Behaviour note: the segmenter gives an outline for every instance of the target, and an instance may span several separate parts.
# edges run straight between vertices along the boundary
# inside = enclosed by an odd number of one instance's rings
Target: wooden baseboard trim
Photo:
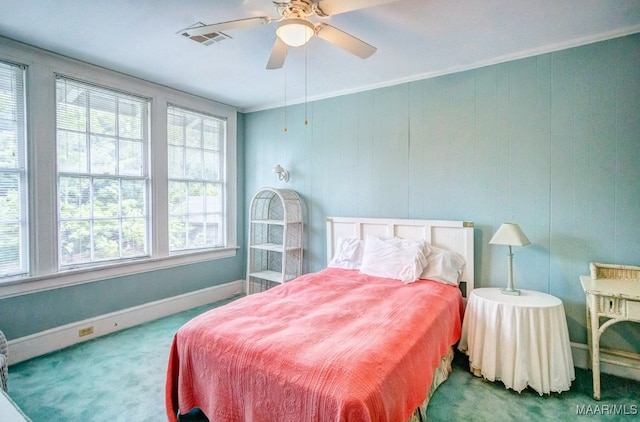
[[[9,341],[9,365],[14,364],[82,342],[173,314],[228,298],[234,295],[244,292],[244,280],[237,280],[232,282],[203,289],[177,296],[148,303],[134,307],[58,327]],[[86,331],[87,335],[79,336],[81,330]]]

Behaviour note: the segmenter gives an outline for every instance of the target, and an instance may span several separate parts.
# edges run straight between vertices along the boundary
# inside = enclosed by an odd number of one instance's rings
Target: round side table
[[[477,376],[482,376],[491,381],[501,380],[509,388],[519,392],[529,386],[541,395],[569,390],[575,375],[565,314],[562,301],[553,295],[524,289],[519,296],[502,294],[498,288],[479,288],[472,291],[468,300],[462,327],[462,334],[458,348],[469,356],[470,370]]]

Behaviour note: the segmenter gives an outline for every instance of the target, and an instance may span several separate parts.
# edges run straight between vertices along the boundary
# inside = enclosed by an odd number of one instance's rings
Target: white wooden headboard
[[[466,298],[474,288],[474,224],[470,222],[458,221],[436,220],[393,219],[377,218],[328,217],[326,225],[327,231],[327,263],[331,260],[336,249],[339,238],[349,238],[364,239],[368,234],[384,238],[394,237],[418,239],[423,239],[436,246],[459,253],[465,258],[466,264],[461,279],[461,290]]]

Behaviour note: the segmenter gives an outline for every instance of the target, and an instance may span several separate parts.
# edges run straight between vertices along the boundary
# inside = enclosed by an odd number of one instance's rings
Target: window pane
[[[122,242],[122,256],[127,257],[142,256],[145,252],[146,225],[144,219],[138,218],[136,219],[129,219],[123,220],[123,224],[122,231],[123,235]]]
[[[109,219],[107,220],[96,220],[93,227],[94,237],[94,246],[95,260],[103,260],[119,258],[120,252],[119,231],[120,233],[119,222],[117,219]]]
[[[20,252],[21,250],[21,226],[17,223],[4,223],[0,225],[0,238],[3,240],[0,243],[0,275],[8,275],[20,273],[22,269]]]
[[[123,217],[144,217],[146,214],[145,187],[144,181],[136,180],[123,180],[121,192],[122,198],[121,208]]]
[[[91,261],[91,230],[89,221],[66,221],[60,223],[60,259],[62,265],[70,265],[70,264],[87,262]]]
[[[93,178],[93,218],[112,217],[118,217],[120,213],[120,201],[119,180],[115,179],[105,179]]]
[[[187,187],[187,183],[183,182],[170,181],[168,186],[169,198],[169,215],[179,215],[186,214],[188,211],[186,200],[188,194]]]
[[[223,150],[226,133],[226,122],[213,116],[180,109],[175,107],[168,107],[168,129],[169,143],[168,150],[169,198],[170,228],[170,251],[193,248],[218,247],[225,245],[224,191],[223,176],[224,154]],[[182,138],[184,137],[184,148]]]
[[[186,175],[185,175],[187,179],[202,179],[203,176],[202,171],[202,149],[187,148],[186,153]]]
[[[61,177],[59,184],[59,196],[60,218],[65,219],[76,218],[74,219],[89,218],[91,214],[91,179],[87,177]]]
[[[28,275],[28,247],[27,172],[26,151],[24,95],[24,71],[21,67],[0,62],[0,281],[6,277]]]
[[[188,226],[189,246],[194,247],[202,247],[206,244],[205,240],[204,221],[204,216],[196,214],[190,214],[188,218]]]
[[[210,151],[204,151],[204,179],[209,180],[219,180],[221,171],[220,166],[220,161],[219,153]]]
[[[168,145],[168,172],[170,178],[183,178],[185,166],[184,161],[184,148]]]
[[[15,121],[5,120],[0,117],[0,167],[6,167],[17,168],[18,166],[20,142],[18,140],[18,132]],[[0,97],[0,102],[3,100]]]
[[[119,111],[118,117],[119,127],[119,132],[121,137],[125,137],[136,140],[142,140],[143,136],[142,123],[143,122],[142,115],[142,108],[140,103],[126,99],[119,99],[118,103]]]
[[[185,115],[186,125],[185,127],[186,145],[190,147],[198,148],[202,148],[202,120],[198,116],[189,113]]]
[[[224,241],[223,235],[223,222],[222,218],[223,212],[223,204],[220,186],[219,184],[208,183],[206,186],[206,206],[205,227],[207,242],[209,244],[222,245]]]
[[[174,114],[170,108],[168,115],[168,127],[167,131],[168,143],[171,145],[177,145],[184,146],[185,143],[184,138],[184,120],[182,116]]]
[[[143,146],[142,142],[121,140],[119,144],[119,174],[124,175],[141,176],[143,173]]]
[[[169,221],[170,237],[170,250],[181,250],[187,248],[186,237],[186,224],[185,220],[183,216],[176,217],[170,217]]]
[[[222,198],[220,185],[215,183],[207,183],[206,186],[206,205],[207,203],[206,212],[209,213],[222,213]]]
[[[117,170],[116,151],[116,140],[112,138],[100,137],[93,136],[91,139],[91,160],[90,173],[97,174],[108,174],[115,175]]]
[[[58,129],[65,129],[75,131],[86,132],[87,128],[87,94],[86,89],[59,81],[57,85],[57,103],[56,116]]]
[[[89,97],[90,131],[92,134],[115,135],[116,133],[116,98],[112,95],[108,95],[98,92],[91,92]]]
[[[22,99],[18,91],[18,84],[21,82],[16,79],[21,75],[16,73],[15,67],[0,62],[0,104],[2,105],[0,108],[0,119],[7,123],[16,122],[19,111],[20,103]]]
[[[206,243],[211,244],[220,245],[222,240],[220,236],[222,226],[221,225],[222,221],[220,213],[214,215],[208,214],[205,218],[205,225]]]
[[[20,187],[19,176],[17,173],[9,172],[0,172],[0,222],[16,222],[20,221],[21,210],[20,203]]]
[[[189,182],[188,185],[188,204],[187,213],[190,214],[196,213],[200,214],[204,212],[205,208],[204,188],[204,184],[200,182]]]
[[[61,265],[73,265],[148,255],[148,180],[145,163],[148,143],[146,136],[148,101],[143,99],[59,77],[57,93],[64,96],[58,99],[58,119],[67,119],[58,123],[58,127],[74,127],[74,132],[59,130],[57,142],[59,171],[65,173],[60,175],[59,202]],[[77,102],[70,93],[80,93],[89,100]],[[69,103],[73,104],[73,113],[69,112]],[[88,145],[83,144],[85,139],[90,139]],[[70,229],[78,229],[76,234]]]
[[[207,119],[203,124],[203,130],[204,148],[211,150],[220,150],[221,140],[221,128],[222,126],[219,120]]]
[[[87,164],[87,143],[85,135],[82,133],[72,132],[64,130],[58,130],[57,135],[57,150],[58,170],[61,172],[68,172],[85,173],[88,171]]]

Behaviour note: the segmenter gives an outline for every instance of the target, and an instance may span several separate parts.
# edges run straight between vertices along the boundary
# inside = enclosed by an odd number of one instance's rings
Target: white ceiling
[[[270,0],[55,0],[0,0],[0,35],[68,56],[228,104],[247,111],[276,107],[284,103],[291,104],[305,100],[305,47],[290,49],[284,69],[265,70],[275,35],[276,23],[226,32],[233,38],[210,46],[204,46],[177,34],[180,30],[198,22],[208,24],[263,15],[279,18]],[[307,45],[306,99],[311,100],[374,88],[472,68],[634,33],[640,32],[640,0],[399,0],[391,3],[332,16],[325,21],[377,47],[377,52],[367,60],[360,59],[315,36]],[[314,15],[310,20],[317,22],[322,20]]]

